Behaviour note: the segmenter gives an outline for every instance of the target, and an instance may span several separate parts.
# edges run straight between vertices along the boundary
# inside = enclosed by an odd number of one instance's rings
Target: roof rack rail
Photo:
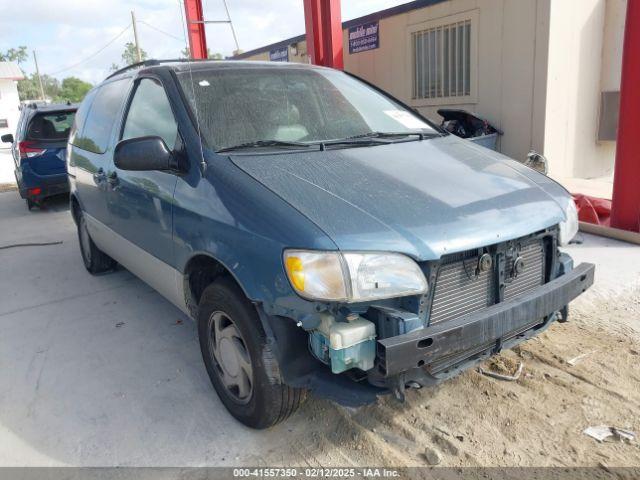
[[[126,71],[136,68],[140,68],[148,66],[158,65],[160,63],[156,60],[147,60],[128,65],[122,68],[115,71],[105,78],[108,79],[120,74]]]
[[[180,58],[174,59],[164,59],[160,60],[156,59],[151,59],[140,62],[135,63],[122,68],[112,73],[105,78],[108,79],[127,71],[135,68],[139,68],[151,66],[155,66],[166,63],[190,62],[211,61],[215,61],[211,59],[202,59]]]

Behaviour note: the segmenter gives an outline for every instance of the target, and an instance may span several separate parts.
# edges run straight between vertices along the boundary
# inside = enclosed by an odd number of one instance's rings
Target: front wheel
[[[252,428],[263,429],[274,425],[284,420],[297,410],[304,398],[305,391],[285,385],[281,377],[277,361],[266,341],[266,336],[254,307],[230,278],[222,278],[206,288],[202,295],[198,309],[198,331],[201,350],[206,368],[212,383],[221,400],[232,415],[242,423]]]

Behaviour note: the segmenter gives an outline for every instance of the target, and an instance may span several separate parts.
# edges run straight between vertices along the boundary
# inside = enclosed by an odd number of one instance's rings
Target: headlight
[[[578,231],[579,225],[577,209],[574,201],[570,198],[567,206],[565,212],[566,219],[559,224],[560,231],[559,240],[561,246],[566,246],[574,238]]]
[[[388,253],[324,252],[315,251],[287,250],[284,254],[284,264],[287,275],[292,286],[299,295],[312,300],[358,302],[395,297],[423,294],[427,291],[428,285],[423,273],[417,263],[408,257],[400,254]]]

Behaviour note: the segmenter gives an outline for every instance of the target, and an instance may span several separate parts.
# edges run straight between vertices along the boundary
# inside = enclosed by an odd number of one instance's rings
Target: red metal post
[[[196,59],[205,59],[208,57],[207,50],[205,28],[202,4],[202,0],[184,0],[186,25],[187,27],[191,58]]]
[[[640,135],[636,132],[640,123],[640,0],[628,0],[623,51],[620,108],[612,203],[611,222],[612,227],[636,232],[640,231]]]
[[[305,24],[306,28],[307,50],[313,64],[326,66],[343,70],[343,35],[341,17],[340,0],[304,0]]]

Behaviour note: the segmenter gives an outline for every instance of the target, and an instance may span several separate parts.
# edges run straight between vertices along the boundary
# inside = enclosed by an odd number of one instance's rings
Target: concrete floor
[[[97,277],[90,276],[82,265],[74,226],[64,198],[49,202],[47,211],[28,211],[16,192],[0,193],[0,247],[14,243],[62,241],[62,245],[0,249],[0,466],[88,465],[93,466],[171,466],[240,465],[250,457],[254,459],[286,442],[288,432],[303,430],[310,420],[304,409],[285,423],[263,433],[244,428],[227,413],[210,384],[201,359],[194,323],[150,288],[125,270]],[[595,261],[598,265],[597,286],[587,294],[585,301],[597,301],[598,296],[620,291],[640,282],[640,247],[584,235],[584,243],[569,248],[577,261]]]
[[[202,362],[194,323],[145,284],[124,270],[96,277],[87,273],[80,258],[75,228],[64,199],[49,202],[49,210],[28,212],[17,192],[0,193],[0,246],[16,243],[62,241],[62,245],[0,249],[0,466],[35,466],[66,465],[111,466],[116,465],[161,466],[240,465],[245,458],[276,447],[287,431],[303,424],[303,419],[296,418],[267,432],[255,432],[240,425],[227,413],[212,387]]]

